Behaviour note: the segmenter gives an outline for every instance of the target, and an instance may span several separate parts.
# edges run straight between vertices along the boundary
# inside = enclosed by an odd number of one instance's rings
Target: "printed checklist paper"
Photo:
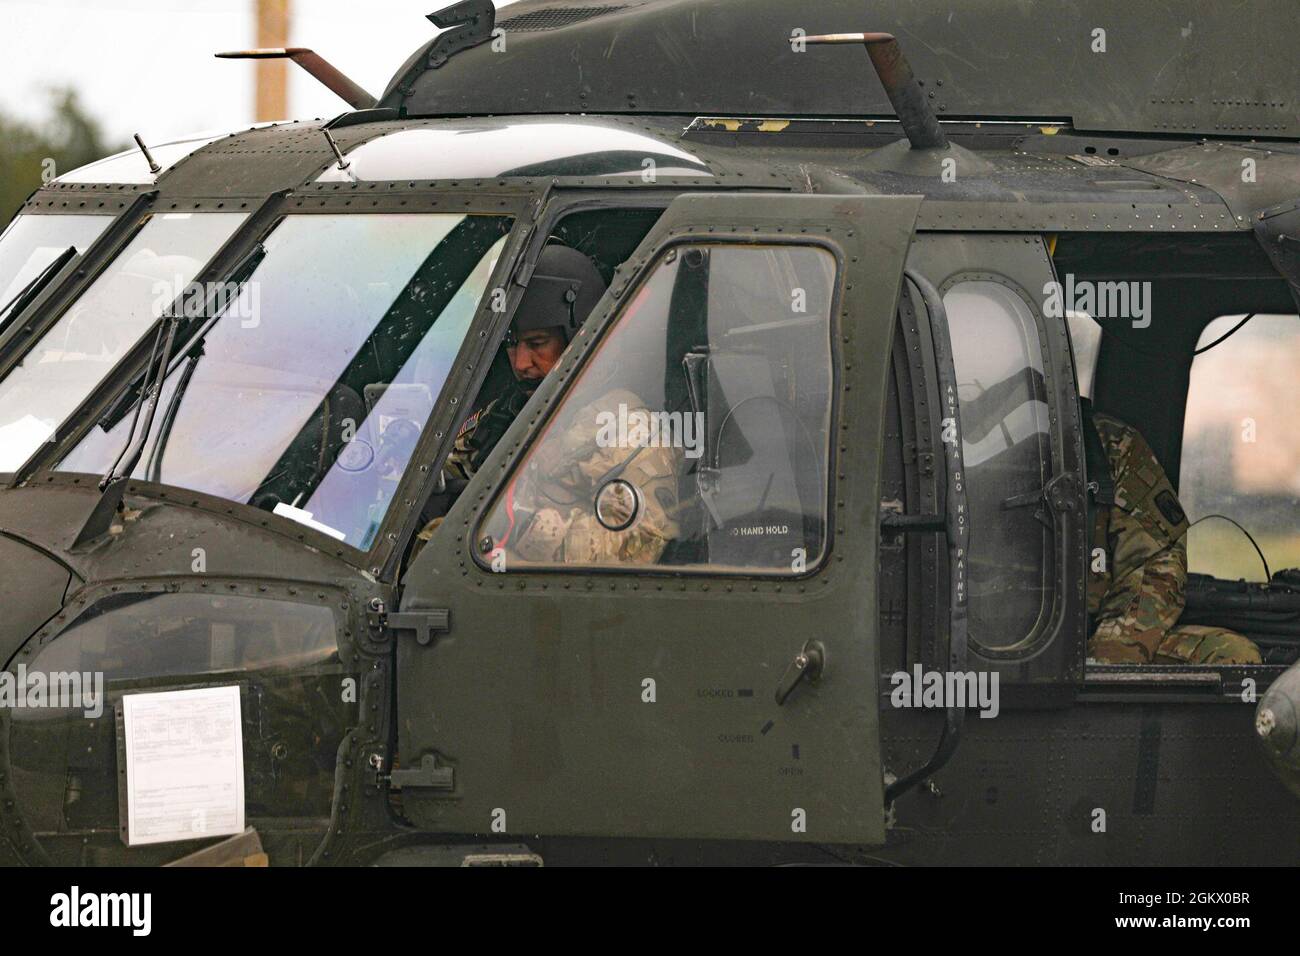
[[[245,830],[244,790],[240,693],[238,685],[130,695],[123,698],[127,816],[127,844],[131,846],[235,834]]]

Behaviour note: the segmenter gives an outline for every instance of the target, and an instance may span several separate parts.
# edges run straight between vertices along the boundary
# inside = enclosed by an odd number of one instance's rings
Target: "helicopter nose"
[[[0,617],[0,665],[6,664],[30,636],[59,611],[72,576],[66,568],[37,550],[13,538],[0,536],[0,567],[5,571],[0,577],[0,606],[6,610]]]

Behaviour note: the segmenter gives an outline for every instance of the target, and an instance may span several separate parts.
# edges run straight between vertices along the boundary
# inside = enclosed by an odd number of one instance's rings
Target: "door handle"
[[[781,706],[801,682],[806,678],[815,682],[821,675],[825,665],[825,651],[821,642],[809,639],[788,666],[778,684],[775,694],[776,703]]]

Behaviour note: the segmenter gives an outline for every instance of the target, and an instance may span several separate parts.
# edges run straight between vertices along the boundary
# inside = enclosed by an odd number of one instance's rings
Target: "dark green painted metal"
[[[888,365],[901,272],[919,200],[913,197],[710,196],[680,198],[671,205],[590,319],[591,337],[566,356],[491,455],[404,579],[404,601],[450,608],[451,630],[428,647],[398,642],[399,746],[405,762],[433,753],[456,770],[454,796],[403,792],[403,811],[422,828],[439,832],[489,832],[494,810],[505,810],[507,832],[606,836],[629,832],[657,836],[880,843],[884,836],[874,694],[876,601],[874,576],[859,570],[876,566],[878,457]],[[834,538],[830,560],[808,577],[779,580],[635,569],[625,573],[493,573],[478,566],[471,552],[472,530],[515,455],[543,425],[544,411],[620,312],[620,306],[657,250],[678,242],[820,242],[837,251],[843,272],[838,311],[839,409],[833,425],[837,455],[833,492]],[[826,675],[778,709],[771,694],[789,662],[811,636],[826,644]],[[807,833],[791,833],[792,810],[807,811]],[[641,681],[656,679],[658,702],[642,702]]]
[[[1244,19],[1239,8],[1209,0],[1155,6],[1114,0],[1065,5],[1051,0],[971,0],[957,5],[948,0],[828,0],[798,7],[781,0],[606,0],[607,13],[551,29],[522,31],[512,28],[511,19],[556,8],[554,0],[524,0],[497,18],[506,38],[504,51],[483,43],[416,77],[405,103],[410,114],[504,114],[526,108],[529,112],[652,113],[728,116],[890,116],[893,109],[857,45],[796,48],[798,36],[868,31],[894,33],[937,114],[944,117],[1067,120],[1080,130],[1150,132],[1187,135],[1300,137],[1300,63],[1294,55],[1295,8],[1292,0],[1268,0],[1254,4]],[[390,90],[381,105],[398,105]]]

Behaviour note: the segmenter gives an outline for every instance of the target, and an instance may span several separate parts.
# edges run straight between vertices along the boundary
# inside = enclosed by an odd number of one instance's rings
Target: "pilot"
[[[537,444],[526,479],[515,479],[509,499],[514,535],[508,542],[511,556],[534,562],[562,563],[655,562],[676,533],[676,524],[667,516],[676,504],[676,463],[673,448],[602,448],[593,439],[599,430],[596,420],[602,409],[644,410],[642,401],[627,389],[614,389],[590,405],[565,416],[563,430]],[[605,283],[593,261],[577,250],[553,242],[542,250],[505,342],[514,380],[507,389],[468,416],[456,438],[443,471],[448,487],[463,486],[481,466],[536,389],[557,363],[574,335],[605,291]],[[612,531],[598,520],[592,504],[599,489],[588,487],[594,480],[616,472],[636,498],[608,495],[605,522],[617,526],[619,508],[636,509],[626,530]],[[426,515],[427,523],[417,537],[416,549],[426,543],[443,519]]]
[[[542,381],[560,359],[569,342],[607,288],[594,262],[578,250],[554,242],[543,247],[506,339],[506,349],[514,379],[504,393],[493,398],[465,419],[443,470],[450,481],[470,479],[479,468]]]
[[[1085,423],[1091,419],[1093,434],[1085,434],[1092,460],[1103,456],[1109,467],[1108,486],[1095,495],[1087,608],[1095,627],[1088,645],[1088,658],[1102,663],[1169,664],[1261,664],[1261,654],[1252,640],[1224,628],[1176,623],[1184,610],[1187,573],[1186,532],[1189,524],[1164,470],[1138,430],[1108,415],[1092,412],[1086,399],[1083,403]],[[1100,439],[1100,449],[1093,441],[1094,435]]]

